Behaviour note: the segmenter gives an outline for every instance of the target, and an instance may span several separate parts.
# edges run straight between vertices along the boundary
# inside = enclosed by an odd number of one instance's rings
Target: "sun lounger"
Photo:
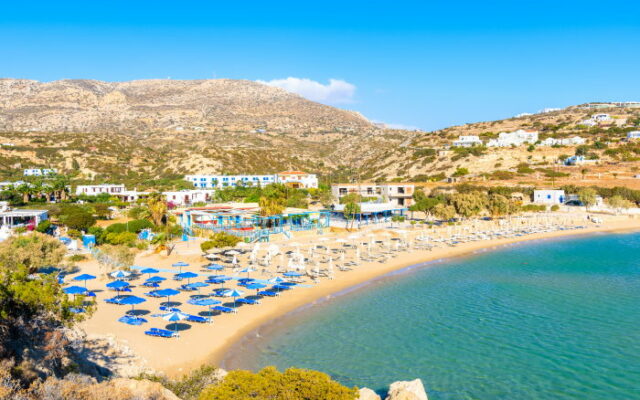
[[[157,298],[162,298],[166,296],[164,296],[156,294],[158,293],[152,292],[146,292],[148,293],[143,293],[147,296]]]
[[[237,302],[238,303],[252,305],[260,304],[260,302],[258,300],[245,298],[240,298],[236,300]]]
[[[189,284],[185,284],[180,286],[179,290],[186,291],[196,291],[197,289],[197,288],[187,285]]]
[[[143,286],[153,288],[158,288],[159,286],[159,284],[155,282],[146,282],[141,285]]]
[[[177,332],[164,329],[154,328],[152,328],[144,332],[147,335],[168,338],[179,337],[179,335]]]
[[[120,305],[123,298],[125,298],[125,296],[116,296],[112,298],[105,299],[105,302],[109,304],[116,304]]]
[[[185,320],[189,322],[204,323],[212,323],[213,321],[211,318],[188,314],[188,316]]]
[[[124,323],[129,325],[138,326],[143,324],[144,323],[149,322],[145,319],[140,317],[126,315],[118,319],[119,322]]]
[[[270,291],[261,291],[257,293],[259,294],[257,295],[269,297],[274,297],[280,295],[276,292]]]
[[[211,309],[215,311],[219,311],[225,313],[235,313],[238,311],[233,308],[222,306],[215,306],[211,308]]]
[[[159,307],[160,311],[171,312],[181,312],[181,310],[177,308],[165,306],[161,306]]]

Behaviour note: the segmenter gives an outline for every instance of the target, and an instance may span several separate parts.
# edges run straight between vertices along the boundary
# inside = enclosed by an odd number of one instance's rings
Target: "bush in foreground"
[[[302,369],[290,368],[281,373],[274,367],[267,367],[256,374],[249,371],[239,370],[229,372],[221,383],[207,387],[200,395],[199,400],[248,400],[253,399],[276,400],[296,399],[317,400],[351,400],[357,398],[358,392],[356,388],[348,388],[334,381],[326,374],[320,372]]]

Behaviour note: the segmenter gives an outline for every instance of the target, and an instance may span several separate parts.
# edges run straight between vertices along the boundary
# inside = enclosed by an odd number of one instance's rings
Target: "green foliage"
[[[240,237],[223,232],[219,232],[212,235],[209,240],[201,243],[200,246],[202,251],[205,252],[211,249],[216,248],[234,247],[242,240]]]
[[[466,168],[462,167],[458,167],[452,176],[457,177],[461,177],[469,174],[469,170]]]
[[[209,386],[219,383],[219,370],[213,366],[203,365],[201,367],[178,379],[174,380],[161,376],[143,374],[136,378],[157,382],[172,392],[182,400],[196,400],[204,389]]]
[[[133,220],[126,223],[117,223],[109,225],[105,230],[106,233],[120,233],[125,232],[136,233],[140,233],[144,229],[154,228],[153,223],[148,220],[140,219],[138,220]]]
[[[80,239],[82,236],[82,232],[76,229],[68,229],[67,232],[67,236],[72,239]]]
[[[28,318],[37,315],[56,321],[64,323],[70,323],[82,317],[70,313],[70,307],[78,306],[80,299],[76,301],[70,301],[62,291],[60,286],[53,275],[41,275],[38,279],[34,279],[30,276],[41,268],[58,265],[63,259],[66,252],[65,246],[58,240],[40,233],[33,233],[29,235],[15,236],[10,238],[0,244],[0,320],[10,320],[16,318]]]
[[[44,220],[40,222],[39,222],[36,228],[36,231],[41,233],[45,233],[48,231],[52,224],[49,220]]]
[[[581,188],[578,192],[578,197],[581,203],[587,208],[593,206],[594,204],[595,206],[597,193],[595,189],[587,187],[585,188]]]
[[[469,193],[460,193],[456,194],[451,197],[451,203],[454,207],[457,214],[463,217],[468,218],[478,215],[488,206],[488,198],[486,194],[482,192],[471,192]]]
[[[78,262],[82,261],[87,260],[87,256],[82,254],[75,254],[68,257],[67,260],[71,262]]]
[[[456,215],[456,209],[451,205],[441,203],[436,205],[433,209],[433,215],[442,220],[449,221],[447,220],[453,219]]]
[[[544,205],[532,204],[528,204],[523,206],[522,207],[522,211],[525,212],[542,212],[546,211],[546,206]]]
[[[96,220],[92,214],[87,208],[77,205],[66,204],[61,207],[59,218],[60,222],[67,226],[68,228],[73,229],[86,231],[95,224]]]
[[[530,174],[536,171],[530,167],[527,163],[519,163],[517,167],[517,173],[522,174]]]
[[[315,400],[350,400],[357,399],[358,393],[356,388],[347,388],[334,381],[327,375],[320,372],[302,369],[290,368],[281,373],[273,367],[267,367],[257,373],[241,370],[230,371],[220,384],[207,387],[200,396],[199,400],[250,400],[255,399],[288,400],[296,399]]]
[[[104,234],[103,238],[103,242],[113,245],[123,245],[132,246],[136,243],[137,239],[137,234],[130,232],[121,232],[119,233],[112,232]]]
[[[496,170],[491,173],[490,178],[494,180],[509,180],[514,178],[516,174],[510,171],[502,170]]]
[[[554,212],[559,211],[560,207],[560,206],[556,204],[551,206],[550,211]]]

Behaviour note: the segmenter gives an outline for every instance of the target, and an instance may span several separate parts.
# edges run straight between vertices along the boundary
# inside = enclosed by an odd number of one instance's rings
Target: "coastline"
[[[606,221],[604,226],[595,226],[580,230],[558,231],[511,238],[462,243],[455,247],[439,247],[432,250],[413,250],[409,253],[403,253],[383,264],[375,262],[364,263],[350,271],[336,271],[334,280],[324,279],[312,286],[297,288],[275,298],[265,298],[261,305],[240,307],[238,314],[227,314],[214,317],[214,324],[207,326],[198,326],[181,332],[181,338],[166,340],[146,336],[139,327],[129,327],[116,321],[123,311],[117,307],[100,307],[94,316],[82,324],[87,333],[95,335],[113,335],[142,359],[147,367],[170,376],[180,376],[204,364],[220,365],[235,347],[260,327],[299,309],[313,305],[338,295],[361,289],[369,283],[389,275],[402,272],[413,266],[429,263],[436,265],[445,260],[484,251],[488,251],[515,243],[564,237],[579,236],[602,232],[610,233],[640,230],[640,219],[612,219]],[[170,267],[171,263],[180,260],[200,265],[202,261],[198,246],[185,247],[170,257],[155,254],[140,255],[135,264],[160,268]],[[83,272],[95,273],[98,267],[93,261],[81,266]],[[98,291],[98,302],[102,304],[104,298],[110,294],[106,291]],[[144,308],[153,309],[157,300],[149,299]]]
[[[369,284],[399,274],[410,273],[414,269],[420,269],[438,265],[452,259],[473,255],[478,253],[496,250],[514,244],[523,244],[527,242],[542,241],[557,238],[569,239],[573,237],[579,237],[602,233],[612,234],[617,233],[631,233],[640,231],[640,220],[615,221],[607,226],[591,227],[577,231],[559,231],[514,238],[466,243],[455,247],[439,248],[429,251],[416,251],[412,254],[404,255],[387,263],[381,268],[373,268],[369,269],[370,274],[359,274],[358,279],[349,280],[350,284],[329,285],[311,296],[302,304],[292,303],[269,315],[259,319],[254,319],[251,324],[246,324],[242,331],[228,338],[226,343],[212,353],[207,362],[224,368],[226,360],[233,358],[235,351],[240,350],[244,343],[251,340],[251,336],[263,327],[313,306],[364,288]],[[373,263],[366,263],[356,268],[365,268]]]

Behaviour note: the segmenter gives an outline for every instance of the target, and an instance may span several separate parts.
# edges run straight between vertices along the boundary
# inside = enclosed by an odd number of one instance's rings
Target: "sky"
[[[464,1],[264,1],[81,1],[7,1],[0,10],[0,77],[21,78],[48,81],[63,79],[94,79],[112,81],[159,78],[182,79],[247,79],[277,86],[325,104],[361,112],[366,118],[399,127],[432,130],[463,123],[507,118],[522,113],[595,101],[640,101],[640,2],[636,1]]]

